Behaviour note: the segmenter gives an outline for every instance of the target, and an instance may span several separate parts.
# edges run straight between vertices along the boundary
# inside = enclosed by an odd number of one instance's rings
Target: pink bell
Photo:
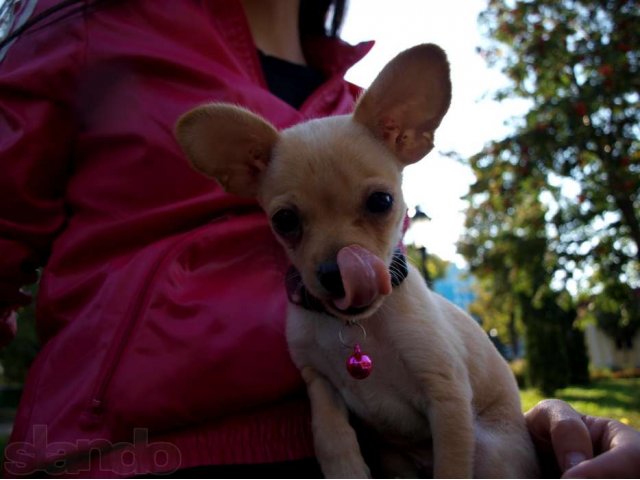
[[[368,377],[372,370],[372,362],[369,356],[363,353],[359,344],[355,343],[353,354],[347,359],[346,366],[350,375],[356,379],[364,379]]]

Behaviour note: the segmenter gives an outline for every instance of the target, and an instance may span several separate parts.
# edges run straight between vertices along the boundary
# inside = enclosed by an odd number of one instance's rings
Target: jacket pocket
[[[129,339],[156,283],[155,281],[160,272],[167,267],[174,257],[207,228],[211,225],[208,225],[187,233],[170,241],[150,246],[132,262],[134,268],[143,268],[147,270],[140,284],[131,286],[134,293],[129,306],[116,331],[110,347],[107,351],[83,419],[84,426],[88,427],[101,423],[105,409],[105,396]],[[118,274],[122,281],[127,281],[127,275]],[[223,220],[221,218],[213,221],[212,224]],[[113,297],[112,301],[119,301]]]
[[[172,242],[143,253],[117,276],[126,283],[128,268],[143,268],[146,272],[130,287],[134,293],[106,355],[86,411],[86,423],[107,422],[116,433],[140,426],[159,431],[213,419],[230,412],[277,400],[299,388],[299,376],[288,355],[284,333],[286,298],[283,283],[283,274],[286,262],[280,246],[275,243],[263,214],[220,220],[189,233]]]

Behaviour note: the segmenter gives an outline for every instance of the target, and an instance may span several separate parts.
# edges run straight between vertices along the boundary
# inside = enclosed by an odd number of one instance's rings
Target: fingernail
[[[564,471],[576,466],[582,462],[586,460],[586,456],[582,453],[578,452],[569,452],[565,457],[565,466]]]

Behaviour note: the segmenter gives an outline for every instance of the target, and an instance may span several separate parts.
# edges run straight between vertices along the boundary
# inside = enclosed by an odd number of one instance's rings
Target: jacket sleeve
[[[51,242],[65,223],[64,193],[67,174],[69,170],[75,120],[71,98],[76,72],[82,58],[83,42],[78,33],[80,29],[69,25],[55,25],[23,35],[13,43],[0,63],[0,346],[7,343],[15,332],[15,316],[11,312],[18,307],[29,303],[29,297],[20,288],[37,280],[36,270],[46,262]]]

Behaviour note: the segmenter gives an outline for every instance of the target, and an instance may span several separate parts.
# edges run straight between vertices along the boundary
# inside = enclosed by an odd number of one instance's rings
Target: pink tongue
[[[337,261],[345,292],[344,297],[333,301],[336,308],[340,310],[346,310],[350,308],[359,308],[371,305],[378,296],[390,294],[392,288],[390,275],[386,264],[376,256],[364,248],[357,245],[353,245],[342,248],[338,253]]]

